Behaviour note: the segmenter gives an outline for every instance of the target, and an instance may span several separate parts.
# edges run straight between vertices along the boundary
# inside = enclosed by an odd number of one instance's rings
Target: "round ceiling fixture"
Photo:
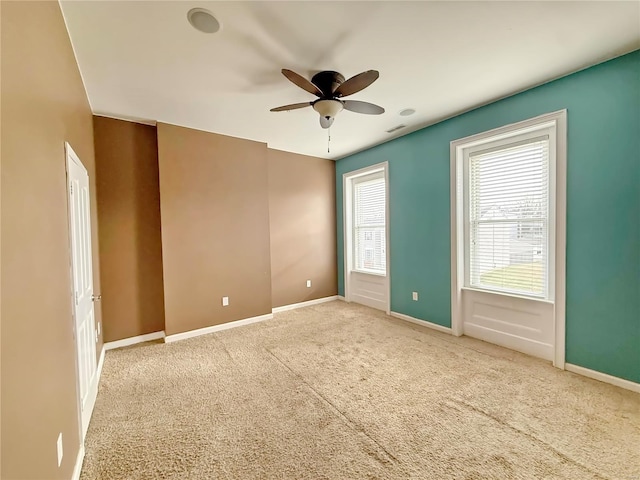
[[[402,116],[409,116],[414,114],[416,109],[408,108],[399,112],[399,115]]]
[[[342,102],[334,99],[321,99],[314,102],[312,106],[321,116],[327,118],[334,117],[344,108]]]
[[[209,34],[218,32],[221,28],[221,24],[213,15],[210,11],[203,8],[194,8],[188,11],[187,16],[189,23],[197,30],[204,33],[209,33]]]

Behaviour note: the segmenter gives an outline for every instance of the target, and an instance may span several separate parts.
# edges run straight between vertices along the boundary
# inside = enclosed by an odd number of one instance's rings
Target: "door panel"
[[[97,381],[96,348],[97,335],[95,323],[93,297],[90,207],[89,182],[87,171],[71,148],[67,144],[67,160],[69,213],[73,283],[74,328],[76,339],[78,377],[83,437],[86,433],[97,394]]]

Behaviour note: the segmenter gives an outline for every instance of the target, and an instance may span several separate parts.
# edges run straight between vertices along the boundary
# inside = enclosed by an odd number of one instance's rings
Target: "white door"
[[[388,237],[387,219],[388,215],[387,163],[344,174],[345,260],[345,299],[350,302],[360,303],[389,313],[390,305]]]
[[[77,368],[83,438],[86,434],[96,398],[98,385],[96,355],[96,344],[98,336],[95,324],[93,298],[90,207],[89,179],[87,171],[71,147],[66,145],[71,249],[73,293],[73,309],[77,357]]]

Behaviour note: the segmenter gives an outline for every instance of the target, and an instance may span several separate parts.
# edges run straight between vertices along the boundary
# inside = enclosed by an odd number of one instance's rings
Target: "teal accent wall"
[[[561,109],[568,110],[567,259],[567,325],[566,358],[567,362],[640,383],[640,50],[477,109],[337,161],[336,174],[339,294],[344,296],[342,182],[344,173],[385,161],[389,161],[391,310],[445,326],[451,326],[450,281],[450,141]],[[412,302],[411,291],[419,291],[420,301]]]

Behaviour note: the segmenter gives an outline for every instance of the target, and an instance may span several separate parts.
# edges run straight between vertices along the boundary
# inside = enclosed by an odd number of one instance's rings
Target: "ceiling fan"
[[[271,112],[287,111],[312,106],[315,111],[319,113],[321,126],[325,129],[329,128],[332,124],[336,115],[344,109],[361,114],[378,115],[385,112],[384,108],[368,102],[349,100],[342,100],[342,98],[360,91],[367,87],[379,78],[379,72],[375,70],[369,70],[354,76],[345,81],[345,77],[337,71],[322,71],[314,75],[310,81],[298,74],[288,69],[282,69],[282,74],[293,83],[308,92],[319,97],[315,101],[293,104],[272,108]]]

